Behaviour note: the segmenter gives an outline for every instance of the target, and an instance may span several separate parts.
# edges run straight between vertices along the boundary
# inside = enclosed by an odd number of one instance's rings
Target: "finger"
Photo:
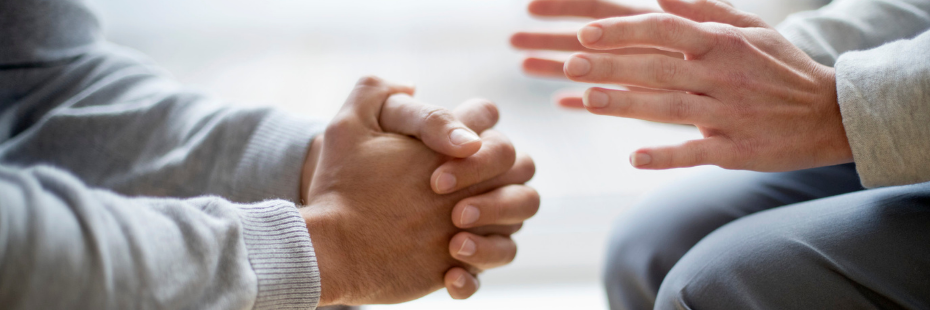
[[[608,17],[623,16],[657,12],[655,9],[616,4],[609,1],[597,0],[536,0],[529,3],[528,10],[532,15],[551,17],[586,17],[599,19]]]
[[[585,47],[579,42],[577,32],[569,33],[553,33],[543,32],[539,33],[529,32],[520,32],[515,34],[511,38],[511,43],[515,48],[533,50],[572,51],[597,52],[616,54],[622,55],[629,54],[661,54],[674,57],[681,57],[679,53],[672,52],[650,48],[628,48],[609,50],[594,50]]]
[[[516,233],[521,229],[523,225],[521,222],[517,224],[505,225],[489,225],[476,227],[464,230],[477,235],[481,236],[496,235],[509,236]]]
[[[419,102],[407,94],[401,93],[391,95],[384,104],[381,111],[379,122],[383,131],[412,136],[418,138],[429,148],[439,153],[454,157],[460,158],[469,157],[481,148],[482,142],[478,135],[464,124],[456,119],[451,112],[444,108]]]
[[[639,169],[648,169],[652,170],[691,167],[701,165],[717,165],[726,168],[730,168],[729,166],[736,151],[732,142],[728,139],[721,137],[713,137],[704,139],[688,141],[680,145],[672,146],[645,148],[635,151],[630,157],[630,161],[633,166]]]
[[[704,93],[713,86],[705,80],[707,76],[695,62],[656,55],[632,55],[620,56],[600,54],[588,54],[580,53],[572,55],[565,64],[564,69],[565,74],[573,81],[594,83],[627,85],[658,89],[687,91]]]
[[[471,99],[455,108],[452,113],[454,117],[460,121],[466,126],[475,132],[481,133],[495,126],[499,119],[499,111],[497,107],[493,102],[483,99]]]
[[[699,22],[714,22],[727,24],[739,27],[756,27],[771,28],[760,17],[737,9],[730,3],[724,1],[714,0],[696,0],[692,1],[674,0],[658,0],[659,4],[666,12]]]
[[[587,24],[578,31],[578,38],[583,46],[597,50],[605,50],[636,47],[645,48],[652,48],[683,53],[687,55],[703,55],[712,49],[715,44],[714,33],[712,29],[696,22],[677,16],[669,14],[647,14],[638,16],[613,18],[600,20]]]
[[[444,283],[448,292],[453,299],[466,299],[473,295],[479,289],[480,284],[477,278],[462,268],[458,267],[454,267],[447,271],[444,277]]]
[[[523,185],[508,185],[481,195],[466,198],[457,203],[452,212],[452,221],[458,228],[469,228],[487,225],[507,225],[521,223],[536,214],[539,208],[540,200],[538,192],[533,188]]]
[[[557,95],[556,101],[558,105],[565,108],[574,109],[581,109],[585,108],[582,96],[564,96],[558,97]]]
[[[467,232],[459,232],[451,239],[449,247],[450,253],[452,257],[462,262],[482,270],[499,267],[508,264],[513,261],[516,255],[517,249],[515,242],[508,237],[496,235],[486,236],[480,236]]]
[[[445,163],[435,170],[430,181],[433,190],[439,194],[451,193],[463,188],[491,179],[508,171],[514,164],[516,157],[516,153],[512,144],[504,135],[489,129],[481,134],[483,142],[481,149],[473,155],[466,158],[453,159]]]
[[[460,201],[465,198],[483,194],[500,187],[515,184],[523,184],[529,181],[535,175],[535,165],[532,159],[528,155],[520,153],[517,157],[516,161],[513,165],[506,173],[488,180],[462,189],[454,193],[454,197]]]
[[[709,97],[680,92],[668,92],[652,93],[616,90],[601,88],[591,88],[585,93],[584,102],[585,107],[589,112],[600,115],[606,115],[638,119],[656,122],[703,125],[712,124],[719,120],[719,106],[716,101]]]
[[[527,74],[540,77],[557,78],[565,78],[564,67],[564,61],[551,59],[532,57],[528,57],[522,62],[523,69]]]
[[[380,131],[379,119],[382,107],[389,96],[396,93],[405,93],[412,96],[415,87],[408,85],[403,85],[391,83],[374,76],[367,76],[359,79],[344,105],[333,121],[335,123],[357,121],[367,129]]]

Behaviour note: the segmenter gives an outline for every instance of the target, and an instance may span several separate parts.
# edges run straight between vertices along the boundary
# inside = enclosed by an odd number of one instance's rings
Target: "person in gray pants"
[[[585,25],[573,38],[551,34],[519,33],[511,41],[519,48],[581,51],[562,63],[530,58],[523,65],[531,73],[550,75],[563,74],[573,81],[630,86],[629,91],[591,87],[582,98],[561,98],[562,105],[583,107],[591,113],[697,126],[704,138],[675,146],[643,148],[631,154],[630,162],[639,169],[664,169],[713,164],[730,170],[712,171],[668,186],[647,196],[617,222],[611,236],[604,279],[611,309],[930,309],[930,182],[930,48],[930,0],[837,0],[819,10],[793,15],[776,28],[719,0],[658,0],[664,12],[601,1],[536,0],[529,5],[532,14],[547,16],[581,16],[601,19]]]

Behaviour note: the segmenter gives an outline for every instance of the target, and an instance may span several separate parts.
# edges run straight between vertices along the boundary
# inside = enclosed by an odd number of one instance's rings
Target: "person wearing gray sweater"
[[[794,14],[776,28],[719,0],[658,0],[664,11],[593,0],[535,0],[528,7],[535,15],[607,18],[589,23],[571,36],[549,33],[519,33],[512,38],[515,47],[581,51],[564,62],[530,58],[524,64],[528,72],[550,76],[562,75],[576,81],[632,86],[623,91],[594,87],[581,98],[565,98],[592,113],[697,126],[705,138],[675,146],[642,148],[631,155],[631,163],[639,169],[663,169],[711,164],[730,169],[699,174],[667,186],[644,198],[617,222],[611,238],[603,276],[611,309],[930,309],[930,151],[930,0],[837,0],[818,10]]]
[[[395,303],[413,299],[445,286],[454,298],[466,298],[477,290],[477,272],[511,262],[517,249],[509,236],[539,207],[539,196],[524,184],[535,172],[530,157],[519,155],[501,134],[490,129],[499,118],[493,103],[473,100],[452,112],[412,100],[412,88],[371,77],[361,78],[340,113],[329,125],[268,108],[243,108],[185,89],[140,53],[104,42],[97,20],[81,0],[21,0],[0,2],[0,309],[306,309],[335,304]],[[513,217],[497,219],[461,211],[469,208]]]

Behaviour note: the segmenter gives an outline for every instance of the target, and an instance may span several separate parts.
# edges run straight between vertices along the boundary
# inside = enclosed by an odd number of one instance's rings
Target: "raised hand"
[[[306,197],[309,207],[301,209],[307,221],[319,262],[322,284],[321,304],[395,303],[410,300],[447,285],[454,296],[466,297],[477,289],[477,282],[472,276],[483,269],[510,262],[515,254],[515,246],[508,236],[520,225],[486,225],[471,233],[454,226],[452,209],[466,197],[480,205],[482,199],[498,199],[503,189],[509,189],[506,196],[515,197],[511,189],[518,188],[532,194],[508,202],[517,207],[529,205],[534,213],[539,199],[532,190],[522,186],[534,173],[533,163],[527,156],[515,156],[509,143],[494,131],[480,130],[484,141],[477,153],[459,162],[430,150],[419,140],[403,135],[383,132],[382,117],[412,107],[407,103],[384,104],[392,93],[412,93],[412,88],[388,84],[372,77],[360,81],[342,110],[327,129],[322,139],[314,141],[306,171],[311,175]],[[445,172],[480,175],[475,178],[463,177],[454,185],[460,189],[448,194],[437,194],[430,179],[437,169],[448,163]],[[465,161],[474,156],[486,156],[486,161],[511,162],[510,167],[482,166],[486,162],[471,163]],[[482,122],[481,118],[468,118],[478,109],[466,108],[459,112],[468,123]],[[471,264],[462,263],[450,254],[450,247],[455,248],[457,257]],[[504,221],[485,221],[490,223],[522,221],[509,218]],[[397,129],[396,123],[383,126]],[[485,122],[489,128],[494,122]]]
[[[704,137],[678,146],[643,148],[630,155],[634,167],[649,169],[663,169],[701,165],[717,165],[725,168],[764,171],[784,171],[851,162],[852,157],[836,98],[835,74],[832,68],[818,64],[757,17],[737,10],[723,2],[711,0],[688,1],[664,0],[660,3],[669,14],[650,14],[599,20],[586,25],[578,33],[579,41],[587,48],[600,51],[634,47],[660,49],[684,54],[684,59],[658,55],[612,55],[600,53],[581,53],[573,55],[565,64],[564,71],[573,81],[637,86],[661,91],[631,91],[591,88],[584,95],[584,106],[592,113],[656,121],[697,125]]]

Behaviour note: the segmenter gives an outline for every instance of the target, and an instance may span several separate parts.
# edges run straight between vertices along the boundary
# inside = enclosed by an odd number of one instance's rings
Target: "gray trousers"
[[[611,309],[930,309],[930,183],[869,190],[861,188],[853,164],[782,173],[763,173],[740,171],[720,171],[679,182],[646,198],[618,221],[612,234],[604,277]]]

